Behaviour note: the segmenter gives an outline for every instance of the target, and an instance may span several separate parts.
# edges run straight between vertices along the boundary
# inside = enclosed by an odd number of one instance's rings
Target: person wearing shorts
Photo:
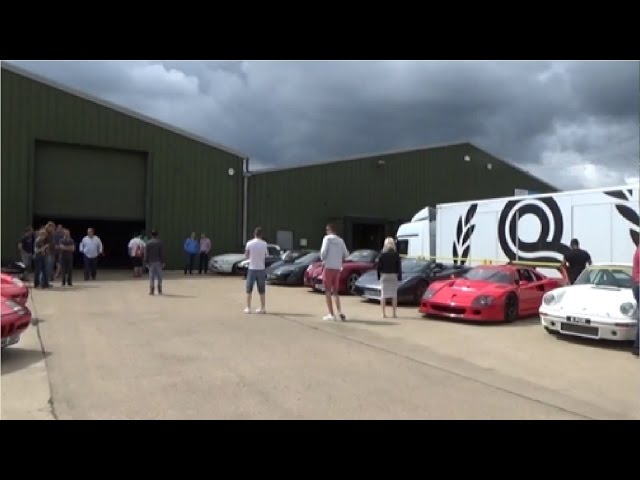
[[[323,240],[320,254],[323,265],[323,279],[325,290],[325,296],[328,312],[323,318],[325,320],[337,320],[332,303],[332,296],[334,296],[337,315],[342,321],[346,321],[346,317],[342,312],[339,294],[339,280],[343,262],[349,254],[343,239],[336,234],[336,228],[332,223],[326,226],[326,234]]]
[[[260,296],[261,307],[255,311],[259,314],[266,314],[266,273],[265,260],[268,253],[267,243],[262,238],[262,229],[258,226],[254,232],[254,239],[247,242],[245,250],[245,255],[250,261],[247,274],[246,285],[247,301],[244,313],[251,314],[252,293],[255,285],[257,285],[257,289]]]
[[[140,235],[134,235],[130,241],[128,245],[128,249],[130,257],[132,262],[133,272],[134,278],[138,278],[142,276],[143,265],[144,255],[145,246],[146,246],[145,242],[142,240]]]

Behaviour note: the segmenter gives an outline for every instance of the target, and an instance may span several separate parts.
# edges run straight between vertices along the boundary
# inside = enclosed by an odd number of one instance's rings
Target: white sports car
[[[545,294],[539,312],[542,326],[550,333],[558,333],[597,339],[628,341],[634,339],[638,325],[638,308],[632,293],[631,264],[595,264],[586,268],[572,286],[555,289]]]

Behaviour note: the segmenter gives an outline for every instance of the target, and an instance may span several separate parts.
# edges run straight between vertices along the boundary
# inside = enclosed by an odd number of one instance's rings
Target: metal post
[[[247,235],[248,211],[248,181],[250,173],[249,170],[249,159],[248,157],[244,159],[243,186],[243,209],[242,232],[243,244],[246,244],[247,240],[248,240]]]
[[[519,209],[516,213],[516,263],[519,259]]]

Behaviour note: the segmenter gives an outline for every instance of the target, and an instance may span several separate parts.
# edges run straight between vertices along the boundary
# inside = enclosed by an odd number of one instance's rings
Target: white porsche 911
[[[595,264],[585,269],[573,285],[553,290],[545,294],[539,312],[542,326],[550,333],[558,333],[597,339],[628,341],[634,339],[638,325],[638,309],[632,291],[631,264]]]

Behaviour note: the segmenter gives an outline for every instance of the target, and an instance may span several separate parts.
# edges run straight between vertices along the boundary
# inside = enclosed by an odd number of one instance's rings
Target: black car
[[[398,303],[419,305],[423,295],[431,282],[461,276],[468,271],[469,267],[450,264],[444,264],[422,259],[408,258],[402,258],[402,279],[398,288]],[[381,288],[376,269],[362,275],[356,283],[355,294],[363,297],[368,300],[380,301]]]
[[[272,284],[293,285],[303,286],[304,281],[304,273],[309,266],[314,263],[320,261],[320,252],[316,251],[310,251],[305,255],[297,258],[293,261],[281,261],[274,264],[266,269],[267,281]]]
[[[2,260],[1,265],[1,272],[13,276],[22,280],[26,279],[27,271],[26,266],[20,261],[6,260]]]

